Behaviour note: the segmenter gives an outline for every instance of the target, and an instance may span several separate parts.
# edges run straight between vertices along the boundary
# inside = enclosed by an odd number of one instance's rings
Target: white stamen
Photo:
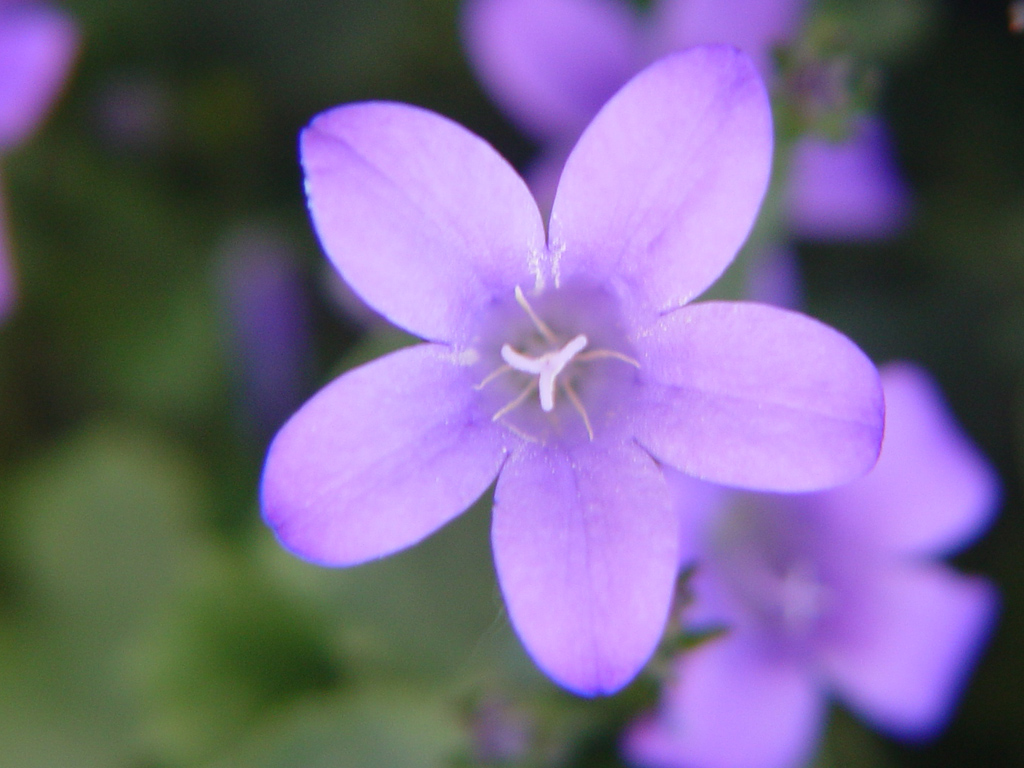
[[[562,381],[562,386],[571,403],[583,420],[590,441],[594,441],[594,433],[587,413],[583,405],[575,391],[567,381]]]
[[[536,357],[522,353],[506,342],[499,352],[504,362],[473,387],[480,391],[497,379],[511,372],[527,373],[532,379],[515,397],[492,416],[492,420],[498,421],[523,404],[536,388],[543,413],[554,412],[559,386],[583,421],[589,438],[594,440],[594,430],[584,404],[567,377],[558,377],[570,364],[612,359],[640,368],[639,361],[620,352],[607,349],[591,349],[583,353],[589,342],[587,335],[579,334],[559,348],[561,340],[534,310],[520,286],[516,286],[514,292],[516,300],[548,347],[548,351]],[[513,424],[508,427],[518,432]],[[554,277],[557,285],[558,274]],[[537,272],[539,282],[541,273]]]
[[[492,416],[492,421],[497,421],[523,403],[536,387],[536,382],[531,382],[511,401],[503,407]]]
[[[478,384],[474,385],[474,389],[481,390],[487,386],[491,382],[503,375],[515,369],[508,365],[503,365],[490,373]]]
[[[545,354],[535,358],[520,353],[507,344],[501,347],[501,356],[510,367],[525,373],[538,376],[538,389],[542,410],[549,413],[554,409],[555,399],[555,385],[557,377],[580,351],[586,347],[588,340],[584,334],[579,334],[560,349]]]
[[[578,362],[584,362],[602,359],[615,359],[626,363],[638,369],[641,367],[639,361],[622,353],[613,350],[603,349],[597,349],[581,354],[576,358]]]
[[[521,288],[517,285],[514,290],[514,294],[517,302],[530,318],[545,340],[552,344],[557,343],[557,338],[549,327],[535,312],[527,300]]]

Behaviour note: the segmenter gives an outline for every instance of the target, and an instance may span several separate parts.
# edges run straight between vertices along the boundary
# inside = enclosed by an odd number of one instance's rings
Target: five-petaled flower
[[[637,764],[662,768],[794,768],[806,764],[822,727],[827,697],[835,695],[868,720],[899,737],[922,738],[934,735],[947,719],[966,675],[989,631],[996,606],[994,588],[984,579],[960,575],[933,559],[963,547],[987,527],[997,506],[998,483],[993,471],[956,426],[931,379],[918,367],[904,363],[887,366],[882,373],[887,409],[885,438],[878,464],[868,476],[842,487],[802,496],[730,494],[725,505],[705,504],[698,513],[691,502],[683,539],[684,561],[696,563],[693,601],[684,618],[691,627],[726,626],[726,634],[681,657],[659,712],[633,727],[625,749]],[[676,475],[671,481],[684,503],[692,501],[695,482]]]
[[[345,374],[314,396],[279,432],[269,450],[262,483],[263,515],[287,548],[313,562],[352,565],[410,546],[461,513],[497,479],[491,532],[497,573],[514,628],[537,663],[560,684],[583,694],[615,691],[631,679],[651,654],[667,619],[677,570],[681,522],[662,471],[663,464],[718,483],[791,492],[827,487],[865,473],[877,459],[884,406],[877,370],[845,336],[799,313],[751,303],[688,302],[707,288],[731,261],[753,224],[768,181],[772,142],[770,108],[762,82],[748,57],[729,47],[707,47],[670,55],[639,74],[600,111],[568,159],[546,231],[536,204],[520,176],[483,140],[434,113],[399,103],[364,103],[336,108],[317,117],[302,135],[301,148],[311,215],[326,253],[355,291],[391,321],[426,340]]]
[[[526,176],[543,208],[549,207],[566,155],[589,120],[618,88],[648,63],[668,53],[701,44],[731,44],[750,54],[766,81],[774,75],[773,47],[794,41],[804,20],[808,0],[654,0],[649,12],[639,17],[625,0],[465,0],[463,35],[468,55],[481,82],[507,115],[542,146],[540,154]],[[856,120],[846,141],[838,143],[809,135],[795,144],[785,192],[789,222],[796,234],[817,239],[869,238],[890,235],[907,219],[910,197],[894,166],[883,124],[873,117]],[[830,100],[841,87],[824,78],[822,99]]]
[[[0,0],[0,153],[5,152],[26,138],[41,120],[63,84],[77,48],[77,29],[65,14],[47,5],[17,0]],[[2,202],[0,198],[0,320],[6,315],[14,299],[14,281],[8,257]]]

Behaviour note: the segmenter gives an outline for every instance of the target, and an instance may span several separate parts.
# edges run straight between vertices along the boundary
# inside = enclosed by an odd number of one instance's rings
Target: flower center
[[[493,414],[492,420],[497,422],[525,403],[536,390],[542,413],[549,414],[555,410],[558,391],[564,394],[582,420],[590,440],[595,438],[590,417],[572,381],[574,363],[608,359],[614,359],[639,368],[639,362],[624,354],[608,349],[587,349],[590,340],[586,334],[578,333],[567,341],[557,335],[533,309],[520,287],[515,287],[515,300],[529,318],[540,337],[539,345],[543,350],[539,354],[522,351],[508,342],[501,346],[500,355],[504,363],[475,386],[478,390],[507,373],[516,372],[530,376],[530,381],[516,396]],[[532,347],[538,347],[536,336]]]
[[[788,509],[775,507],[768,499],[755,500],[749,508],[742,498],[733,509],[726,513],[714,534],[715,559],[733,596],[772,634],[787,638],[787,642],[800,642],[809,637],[830,609],[835,599],[834,591],[814,555],[814,538],[808,538],[806,523]]]
[[[584,334],[579,334],[563,347],[534,358],[521,353],[506,343],[501,347],[501,356],[512,369],[538,376],[537,384],[542,411],[551,412],[554,408],[556,378],[576,355],[586,347],[588,340]],[[564,386],[571,391],[569,382],[563,382]]]
[[[829,588],[819,579],[811,563],[804,560],[787,564],[781,573],[767,567],[753,567],[736,586],[744,599],[768,620],[776,624],[788,635],[798,637],[805,635],[811,630],[824,612],[831,597]]]
[[[824,612],[831,597],[830,590],[817,575],[809,562],[797,561],[783,574],[778,587],[778,601],[783,623],[793,633],[804,633],[810,629]]]

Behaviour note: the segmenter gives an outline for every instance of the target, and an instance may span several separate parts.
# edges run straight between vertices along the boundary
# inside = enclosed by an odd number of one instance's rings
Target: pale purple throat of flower
[[[854,344],[834,330],[796,312],[742,302],[693,302],[726,268],[749,233],[768,183],[772,146],[770,105],[750,59],[730,47],[706,47],[668,56],[637,75],[599,112],[566,162],[547,228],[525,183],[486,142],[431,111],[376,101],[340,107],[318,116],[302,134],[301,151],[311,215],[325,253],[356,293],[391,322],[425,340],[348,372],[314,395],[280,430],[269,449],[260,493],[265,518],[286,548],[325,565],[354,565],[411,546],[465,510],[495,482],[492,539],[496,570],[513,626],[536,662],[559,683],[586,696],[618,690],[634,676],[657,645],[672,601],[682,520],[673,506],[662,466],[740,487],[791,491],[819,489],[856,477],[874,464],[880,442],[883,405],[877,370]]]
[[[543,209],[549,211],[563,164],[577,137],[606,100],[636,72],[662,55],[696,45],[730,44],[749,54],[767,83],[774,78],[773,48],[795,40],[808,12],[808,0],[656,0],[646,14],[639,15],[626,0],[467,0],[463,3],[462,36],[468,58],[484,87],[510,119],[540,144],[540,152],[526,176]],[[893,235],[906,223],[910,211],[908,191],[895,166],[889,141],[879,119],[856,121],[848,139],[837,143],[810,136],[797,144],[797,160],[789,175],[787,190],[789,223],[796,236],[818,239],[869,239]]]
[[[897,362],[881,371],[887,402],[886,436],[878,466],[864,478],[839,488],[801,496],[734,493],[703,487],[681,476],[672,476],[678,502],[691,511],[683,536],[684,561],[697,562],[693,602],[683,617],[690,627],[726,626],[727,633],[680,659],[659,711],[632,727],[624,749],[641,766],[707,766],[711,768],[797,768],[810,759],[824,723],[828,698],[835,697],[885,732],[913,741],[934,736],[943,728],[993,623],[997,602],[994,589],[985,579],[958,574],[937,559],[967,545],[985,530],[996,511],[1000,492],[994,471],[953,421],[932,379],[918,366]]]
[[[532,351],[536,349],[543,350],[534,355],[522,352],[508,343],[501,344],[500,354],[504,363],[486,376],[476,387],[481,389],[507,374],[524,374],[528,381],[516,395],[492,415],[492,420],[507,419],[510,428],[517,429],[509,416],[536,391],[543,414],[550,414],[554,411],[557,391],[562,391],[582,421],[590,441],[594,439],[593,425],[573,382],[577,378],[585,378],[582,372],[577,373],[574,366],[600,360],[616,360],[640,368],[639,362],[620,351],[602,348],[586,350],[589,340],[586,334],[580,333],[565,341],[540,318],[526,298],[520,286],[516,286],[514,293],[516,301],[530,320],[536,333],[521,339],[519,346]],[[529,431],[518,430],[526,439],[541,440],[545,433],[531,435]]]

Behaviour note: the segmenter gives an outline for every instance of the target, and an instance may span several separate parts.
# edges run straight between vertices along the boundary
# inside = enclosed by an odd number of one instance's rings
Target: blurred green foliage
[[[35,139],[3,159],[2,178],[22,296],[16,315],[0,329],[0,765],[13,767],[294,768],[489,765],[616,765],[615,728],[652,699],[649,679],[606,701],[585,702],[559,691],[533,668],[510,631],[490,563],[486,502],[411,551],[355,569],[332,571],[302,563],[283,552],[260,522],[256,494],[266,436],[245,428],[224,309],[216,287],[218,244],[231,229],[251,221],[270,222],[295,248],[314,319],[315,377],[300,384],[306,394],[341,370],[410,341],[346,316],[329,291],[324,264],[306,217],[296,150],[298,130],[318,111],[347,100],[388,98],[425,105],[465,123],[517,163],[531,151],[474,84],[458,43],[455,0],[66,0],[85,34],[79,66],[60,105]],[[1008,33],[1003,2],[821,0],[811,28],[874,77],[865,99],[878,103],[893,125],[899,157],[917,200],[912,228],[892,242],[870,245],[800,245],[809,311],[852,335],[875,359],[914,358],[936,374],[961,422],[998,467],[1006,486],[1003,512],[993,531],[958,562],[992,577],[1003,591],[1003,619],[950,730],[935,744],[911,748],[886,741],[840,713],[815,765],[824,768],[1008,765],[1024,753],[1024,573],[1021,481],[1024,464],[1024,38]],[[484,753],[481,733],[495,723],[508,730],[513,757]],[[770,240],[778,224],[772,202],[756,236]]]

